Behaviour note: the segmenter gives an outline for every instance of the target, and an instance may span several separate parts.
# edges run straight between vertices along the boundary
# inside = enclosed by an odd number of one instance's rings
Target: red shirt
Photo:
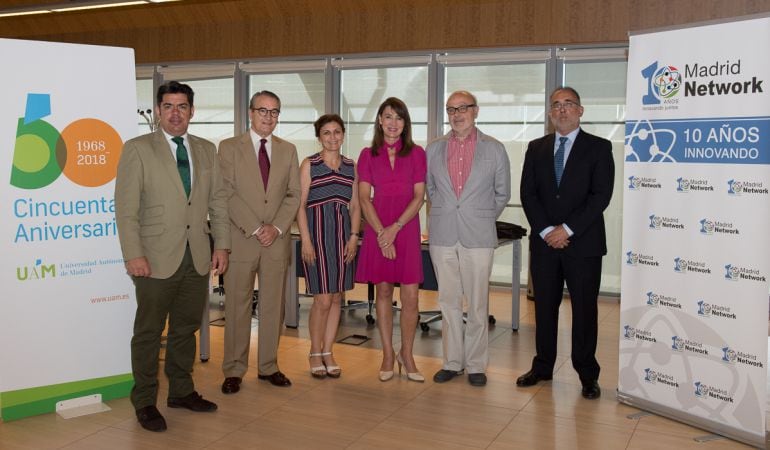
[[[459,200],[464,186],[470,174],[477,140],[477,131],[474,127],[470,134],[463,139],[457,138],[453,132],[448,142],[447,153],[447,165],[450,178],[453,188]]]

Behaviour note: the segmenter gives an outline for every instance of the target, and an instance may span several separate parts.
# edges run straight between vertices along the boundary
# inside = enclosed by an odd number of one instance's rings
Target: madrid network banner
[[[770,37],[770,18],[758,18],[631,35],[628,67],[624,205],[619,400],[685,422],[764,448],[765,436],[768,324],[768,277],[770,273],[770,193],[770,61],[766,56]]]
[[[134,55],[131,49],[0,39],[0,52],[5,70],[0,71],[0,149],[0,215],[0,242],[3,294],[0,298],[0,411],[3,421],[54,411],[56,402],[99,393],[106,400],[127,395],[132,385],[130,370],[130,339],[135,304],[132,284],[124,269],[114,216],[114,180],[123,142],[137,134]]]

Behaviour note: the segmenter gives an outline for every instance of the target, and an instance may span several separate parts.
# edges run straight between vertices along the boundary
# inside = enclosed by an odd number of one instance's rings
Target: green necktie
[[[178,136],[171,139],[177,144],[176,153],[177,167],[187,196],[189,197],[191,189],[191,184],[190,167],[187,150],[184,144],[184,139]]]

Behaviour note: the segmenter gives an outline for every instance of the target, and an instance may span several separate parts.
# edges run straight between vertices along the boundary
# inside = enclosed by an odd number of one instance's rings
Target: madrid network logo
[[[672,347],[671,345],[672,350],[679,351],[683,351],[684,347],[684,341],[681,337],[677,336],[672,336]]]
[[[702,234],[710,235],[714,233],[715,228],[715,224],[714,221],[704,218],[699,221],[700,225],[701,225],[700,232]]]
[[[727,182],[728,184],[728,194],[731,195],[739,195],[742,193],[743,189],[743,183],[732,179]]]
[[[712,306],[708,303],[702,300],[697,301],[698,309],[697,314],[701,316],[710,316],[711,314]]]
[[[737,358],[737,352],[733,349],[728,346],[722,348],[723,353],[722,360],[722,361],[731,363],[735,363],[735,362]]]
[[[728,264],[724,266],[725,270],[725,274],[724,278],[727,280],[733,281],[737,281],[739,278],[739,269],[738,267],[731,264]]]
[[[630,251],[626,253],[627,260],[626,258],[626,264],[629,265],[633,266],[637,265],[639,261],[639,257],[638,253],[635,253],[631,251]]]
[[[118,133],[107,123],[95,118],[84,118],[76,120],[65,127],[61,132],[44,119],[52,114],[51,94],[28,93],[24,117],[18,118],[11,173],[10,184],[18,188],[31,190],[43,188],[51,184],[63,174],[76,185],[87,187],[102,186],[115,178],[117,166],[122,147],[122,141]]]
[[[649,224],[649,228],[652,229],[660,229],[662,222],[662,218],[653,214],[648,217],[649,221],[650,220]]]
[[[656,371],[652,369],[648,368],[644,368],[644,381],[651,383],[655,383],[657,381],[658,375]]]
[[[682,85],[682,75],[676,67],[667,65],[660,66],[657,60],[640,72],[647,82],[647,92],[642,98],[643,105],[658,105],[664,100],[669,99],[677,95]]]
[[[705,385],[699,381],[698,381],[694,383],[695,389],[695,390],[694,394],[699,397],[707,397],[709,392],[709,387]]]

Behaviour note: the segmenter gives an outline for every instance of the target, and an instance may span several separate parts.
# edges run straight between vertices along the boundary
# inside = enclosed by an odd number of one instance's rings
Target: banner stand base
[[[701,429],[705,432],[711,431],[727,438],[735,440],[759,448],[766,448],[770,449],[770,434],[766,431],[761,435],[757,435],[716,421],[683,413],[680,409],[674,408],[643,398],[634,396],[618,391],[617,398],[618,402],[622,403],[641,410],[640,413],[649,413],[668,418]],[[712,440],[717,438],[717,436],[705,435],[694,439],[710,438]]]
[[[719,440],[723,440],[727,439],[726,437],[719,435],[714,434],[710,434],[708,435],[698,436],[692,439],[695,441],[699,443],[703,443],[708,442]]]
[[[645,411],[635,413],[625,416],[629,419],[634,420],[640,419],[644,417],[651,416],[653,415],[653,413]]]
[[[95,394],[61,401],[56,403],[56,413],[65,419],[69,419],[86,415],[108,411],[112,410],[107,405],[103,403],[101,394]]]

